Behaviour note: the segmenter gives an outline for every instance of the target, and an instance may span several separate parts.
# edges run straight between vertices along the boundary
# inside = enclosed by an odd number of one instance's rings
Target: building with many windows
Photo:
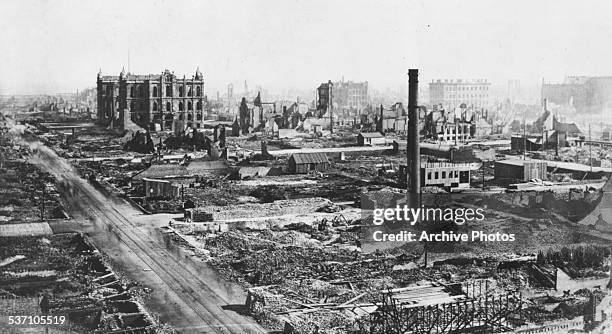
[[[204,82],[202,74],[198,68],[193,78],[179,78],[167,69],[160,74],[138,75],[127,73],[123,70],[118,76],[103,76],[101,72],[97,75],[97,118],[99,123],[115,128],[125,129],[130,121],[142,127],[153,131],[164,130],[181,131],[188,127],[195,128],[202,128],[206,99],[204,92]]]
[[[430,104],[435,105],[442,105],[445,110],[452,110],[461,104],[465,104],[469,108],[487,108],[489,103],[489,94],[490,84],[486,79],[472,80],[439,80],[432,81],[429,85]]]
[[[340,113],[344,113],[352,111],[353,113],[362,111],[364,109],[369,105],[368,86],[368,81],[362,82],[344,81],[344,79],[341,81],[333,83],[333,90],[332,92],[334,108]]]

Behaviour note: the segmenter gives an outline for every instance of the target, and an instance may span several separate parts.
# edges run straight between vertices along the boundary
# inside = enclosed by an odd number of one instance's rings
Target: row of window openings
[[[201,109],[202,111],[202,104],[199,100],[196,104],[196,110],[200,111]],[[193,111],[193,105],[191,101],[188,101],[187,106],[187,110],[191,111],[192,109]],[[169,101],[166,104],[166,111],[172,111],[172,105]],[[179,102],[178,109],[180,111],[185,111],[183,102]],[[157,102],[154,102],[153,105],[152,110],[154,111],[158,111],[158,106]]]
[[[457,104],[461,102],[464,103],[478,107],[485,106],[487,105],[486,102],[478,101],[466,101],[454,99],[449,99],[444,99],[443,101],[444,103],[442,104]]]
[[[165,118],[166,121],[173,120],[173,115],[166,115]],[[191,114],[187,114],[187,120],[189,121],[193,121],[193,115]],[[197,114],[196,116],[196,120],[200,121],[202,120],[202,116],[201,114]],[[183,114],[179,114],[178,117],[179,120],[184,120],[184,116]]]
[[[167,85],[169,86],[166,86],[166,97],[172,97],[173,95],[173,90],[171,85]],[[184,86],[179,86],[178,90],[179,96],[180,97],[184,97],[185,95],[185,90]],[[196,86],[196,96],[200,97],[202,94],[202,90],[200,86]],[[153,97],[158,97],[158,87],[153,87]],[[193,96],[192,89],[192,87],[188,87],[187,92],[187,96],[189,97]]]
[[[488,87],[480,87],[482,86],[476,87],[460,87],[450,86],[446,86],[445,90],[450,91],[456,91],[454,90],[461,91],[465,91],[482,90],[488,90]]]
[[[144,93],[142,87],[134,88],[136,87],[130,87],[130,97],[144,97]],[[166,97],[173,97],[173,90],[171,84],[166,87]],[[184,97],[185,93],[185,90],[183,86],[179,86],[179,97]],[[202,89],[199,85],[196,88],[196,96],[202,96]],[[153,97],[158,97],[159,92],[158,91],[158,87],[154,86],[153,89]],[[189,97],[193,96],[192,87],[188,87],[187,96]],[[111,95],[112,91],[112,87],[107,85],[107,95]]]
[[[458,178],[458,171],[449,171],[448,176],[450,178]],[[439,179],[439,172],[435,171],[437,172],[433,172],[434,179],[438,180]],[[441,174],[442,175],[441,179],[445,179],[447,178],[447,174],[446,171],[442,171]],[[428,172],[427,175],[427,179],[430,180],[432,179],[432,172]],[[453,175],[454,173],[454,177]]]
[[[173,121],[169,120],[170,121],[165,121],[165,127],[167,128],[171,128],[173,123]],[[196,127],[199,128],[201,128],[201,124],[200,123],[196,123]],[[194,125],[191,123],[187,123],[187,127],[191,127]]]
[[[202,109],[202,104],[199,100],[196,104],[196,110],[201,111]],[[158,111],[159,108],[157,102],[154,102],[152,107],[152,111]],[[192,109],[193,111],[193,105],[191,101],[190,100],[187,104],[187,110],[191,111]],[[169,101],[166,104],[166,111],[172,111],[172,105]],[[178,106],[178,110],[180,111],[184,111],[184,105],[181,101]],[[135,110],[136,104],[135,102],[131,102],[130,105],[130,110]],[[139,109],[143,109],[144,105],[145,104],[141,104]],[[107,109],[109,106],[108,100],[106,104]],[[117,102],[117,109],[119,109],[119,105]]]
[[[456,98],[454,97],[461,98],[478,98],[482,99],[487,97],[484,95],[477,95],[461,94],[457,94],[456,97],[453,93],[453,95],[447,95],[447,98]]]

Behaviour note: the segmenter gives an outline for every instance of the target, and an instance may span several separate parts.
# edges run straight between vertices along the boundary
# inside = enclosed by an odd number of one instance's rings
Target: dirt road
[[[146,224],[146,218],[121,199],[103,194],[81,178],[66,160],[58,156],[50,149],[37,143],[29,143],[36,153],[32,162],[54,175],[59,180],[61,192],[67,203],[67,211],[79,220],[91,222],[94,231],[91,235],[97,247],[108,255],[114,267],[153,290],[147,305],[151,310],[159,315],[161,320],[173,326],[181,333],[268,333],[252,320],[236,312],[245,301],[243,292],[234,285],[224,282],[205,264],[193,259],[185,252],[172,245],[155,226]]]

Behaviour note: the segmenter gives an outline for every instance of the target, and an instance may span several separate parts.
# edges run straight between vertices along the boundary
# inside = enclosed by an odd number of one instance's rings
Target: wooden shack
[[[294,174],[303,174],[308,173],[312,171],[318,172],[322,172],[328,169],[330,165],[329,159],[325,153],[294,153],[289,157],[288,164],[288,172]]]

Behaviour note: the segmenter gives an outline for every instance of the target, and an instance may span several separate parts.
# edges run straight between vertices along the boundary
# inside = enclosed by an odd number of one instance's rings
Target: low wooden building
[[[496,161],[494,172],[496,180],[502,182],[511,182],[528,181],[532,179],[536,179],[547,180],[547,162],[532,161],[528,161],[516,159],[508,159],[504,160]]]
[[[367,132],[363,132],[358,134],[358,144],[359,146],[374,145],[386,145],[386,143],[385,136],[379,132],[373,132],[369,133]]]
[[[330,165],[329,159],[325,153],[294,153],[289,157],[288,162],[288,167],[287,172],[295,174],[303,174],[311,172],[311,171],[322,172],[328,169]]]
[[[170,199],[175,198],[179,196],[180,192],[181,184],[176,184],[168,180],[144,178],[143,180],[145,185],[145,197],[153,199]]]

